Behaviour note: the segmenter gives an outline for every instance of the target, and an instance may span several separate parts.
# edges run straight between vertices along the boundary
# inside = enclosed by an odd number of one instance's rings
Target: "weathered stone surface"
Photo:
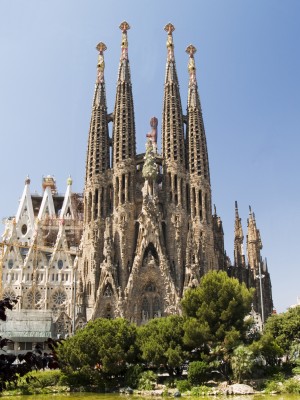
[[[229,386],[224,390],[226,390],[226,394],[233,395],[243,395],[254,394],[254,390],[251,386],[243,384],[235,384],[231,385],[227,385]]]

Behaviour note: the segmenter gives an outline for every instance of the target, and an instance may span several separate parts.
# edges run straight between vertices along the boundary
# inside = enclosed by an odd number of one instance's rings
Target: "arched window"
[[[145,291],[148,292],[154,292],[156,291],[156,287],[153,283],[149,283],[145,288]]]
[[[91,282],[89,281],[87,285],[87,291],[88,295],[91,295]]]
[[[160,301],[158,297],[156,297],[153,302],[153,317],[156,318],[161,317],[161,310]]]
[[[105,318],[110,319],[112,319],[112,311],[111,306],[112,305],[108,304],[105,311]]]
[[[144,296],[142,303],[141,317],[143,322],[147,321],[150,317],[150,309],[148,300]]]
[[[109,284],[108,283],[105,287],[103,295],[105,296],[103,297],[111,297],[113,295],[113,291],[111,285]]]

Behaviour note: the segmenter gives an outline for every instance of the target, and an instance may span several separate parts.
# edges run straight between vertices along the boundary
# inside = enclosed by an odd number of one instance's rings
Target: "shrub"
[[[191,392],[191,396],[195,396],[199,397],[204,395],[208,395],[211,394],[212,390],[208,387],[203,385],[201,386],[192,387]]]
[[[51,370],[47,371],[34,371],[27,373],[24,377],[20,379],[18,385],[25,387],[27,385],[28,385],[28,389],[32,388],[42,388],[59,385],[58,384],[62,374],[60,370]]]
[[[188,381],[189,381],[191,385],[197,385],[201,384],[206,381],[209,370],[209,367],[207,363],[203,361],[196,361],[190,363],[188,369]]]
[[[292,369],[292,373],[296,375],[300,375],[300,366],[297,366]]]
[[[190,390],[191,390],[191,385],[189,381],[187,380],[176,380],[176,388],[182,393],[186,392]]]
[[[98,372],[87,367],[84,367],[77,371],[69,371],[66,373],[62,373],[59,383],[61,385],[66,385],[72,388],[87,387],[92,386],[96,386],[99,388],[104,390],[105,386],[102,379],[100,377]]]
[[[275,381],[268,381],[266,385],[265,390],[266,393],[270,393],[274,392],[277,393],[281,393],[283,389],[283,386],[281,382]]]
[[[137,364],[138,365],[133,365],[129,366],[125,374],[125,385],[130,387],[133,388],[137,388],[139,383],[139,380],[143,371],[143,367]]]
[[[250,372],[252,368],[254,363],[253,352],[243,345],[240,345],[234,350],[233,355],[231,359],[231,365],[234,377],[238,382]]]
[[[300,381],[294,378],[290,378],[284,382],[284,391],[285,393],[300,394]]]
[[[157,378],[156,374],[152,371],[144,371],[140,376],[138,385],[138,389],[143,390],[151,390],[155,388]]]

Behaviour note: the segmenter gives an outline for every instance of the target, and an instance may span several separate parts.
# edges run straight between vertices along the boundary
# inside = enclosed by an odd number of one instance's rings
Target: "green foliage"
[[[210,395],[212,392],[211,388],[203,385],[201,386],[192,387],[191,392],[191,396],[199,397],[201,396]]]
[[[28,373],[19,379],[17,383],[17,390],[20,389],[22,394],[39,393],[45,393],[49,392],[43,389],[61,385],[60,381],[62,374],[60,370],[49,370],[47,371],[33,371]]]
[[[140,349],[142,359],[147,363],[158,368],[161,364],[167,369],[170,375],[173,375],[174,371],[180,369],[186,358],[187,354],[184,347],[183,340],[184,333],[183,328],[183,318],[177,315],[173,315],[165,318],[158,318],[151,320],[146,324],[138,328],[137,342]]]
[[[200,347],[207,342],[216,342],[230,343],[230,346],[235,341],[243,337],[246,331],[247,326],[244,320],[245,315],[249,312],[253,294],[252,290],[248,290],[244,284],[240,284],[237,279],[228,277],[225,271],[211,271],[204,276],[197,288],[187,290],[182,301],[182,306],[185,317],[187,317],[184,327],[185,333],[184,339],[186,344],[193,348]]]
[[[286,379],[283,374],[278,374],[274,376],[272,380],[268,381],[265,388],[265,392],[268,393],[276,392],[277,393],[285,393],[296,394],[300,394],[300,381],[294,378]]]
[[[300,366],[297,366],[292,369],[293,374],[298,375],[300,375]]]
[[[279,361],[279,359],[284,353],[283,349],[279,346],[275,339],[270,332],[265,332],[258,341],[252,343],[249,347],[253,353],[256,358],[262,356],[265,360],[268,366],[272,366],[273,367],[277,365]]]
[[[234,378],[238,381],[236,382],[241,382],[241,379],[247,375],[251,370],[254,363],[253,353],[250,349],[243,345],[240,345],[234,350],[233,355],[231,358],[231,367],[233,372]]]
[[[140,376],[138,385],[138,389],[143,390],[152,390],[155,388],[157,379],[157,375],[152,371],[149,371],[151,370],[143,372]]]
[[[99,376],[98,370],[91,370],[88,366],[84,366],[76,371],[69,369],[67,369],[62,375],[59,383],[62,385],[66,385],[72,388],[83,388],[96,387],[100,390],[105,388],[105,382]]]
[[[78,378],[87,384],[93,384],[102,379],[107,380],[120,375],[124,375],[127,369],[127,365],[134,362],[137,356],[136,337],[136,326],[123,319],[110,320],[100,318],[94,321],[90,321],[85,328],[77,332],[74,336],[69,338],[62,343],[56,351],[64,373],[72,377],[78,374]]]
[[[43,388],[47,386],[54,386],[58,384],[61,376],[61,371],[59,370],[50,370],[48,371],[33,371],[28,373],[23,377],[19,379],[18,384],[18,385],[26,382],[27,381],[32,388]]]
[[[191,385],[196,385],[204,383],[207,379],[208,375],[208,373],[210,369],[207,363],[203,361],[196,361],[190,363],[188,369],[188,380]]]
[[[191,385],[189,381],[187,380],[176,380],[176,388],[182,393],[184,393],[190,390],[191,390]]]
[[[266,386],[265,389],[265,393],[281,393],[282,389],[283,391],[283,386],[281,382],[275,381],[269,381]]]
[[[284,313],[273,315],[269,317],[265,325],[265,334],[269,334],[274,340],[275,338],[275,343],[283,350],[285,354],[290,355],[290,352],[295,344],[300,342],[300,306],[290,309]]]
[[[290,378],[284,382],[284,392],[287,393],[296,394],[300,394],[300,381],[294,378]]]
[[[125,385],[130,387],[133,388],[137,388],[138,386],[139,380],[143,372],[143,368],[141,365],[137,364],[138,365],[133,365],[129,366],[125,374]]]

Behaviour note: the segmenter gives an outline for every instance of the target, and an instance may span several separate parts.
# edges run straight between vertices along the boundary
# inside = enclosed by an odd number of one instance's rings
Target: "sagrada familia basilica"
[[[212,208],[211,186],[207,145],[196,75],[195,55],[196,49],[192,44],[187,47],[188,63],[188,95],[187,114],[183,114],[176,68],[173,38],[174,25],[165,25],[167,54],[162,113],[161,150],[157,142],[157,117],[151,117],[145,154],[137,154],[134,108],[128,50],[128,22],[123,22],[120,26],[122,37],[114,110],[110,113],[107,109],[106,98],[104,53],[107,46],[102,42],[97,45],[98,55],[97,72],[88,140],[84,194],[73,193],[72,180],[68,179],[65,195],[58,194],[55,179],[51,176],[43,177],[43,195],[30,192],[30,179],[26,177],[24,190],[15,216],[7,219],[1,241],[2,293],[3,297],[18,298],[17,311],[22,312],[36,310],[36,314],[46,312],[51,314],[56,334],[67,335],[90,320],[100,317],[111,318],[122,317],[141,325],[150,319],[181,312],[180,301],[186,289],[196,287],[209,270],[222,270],[256,290],[253,300],[253,308],[266,317],[271,314],[273,307],[270,276],[261,255],[262,244],[254,213],[250,210],[246,239],[247,251],[246,258],[243,250],[244,236],[236,202],[235,211],[234,260],[230,261],[224,249],[224,236],[221,219]],[[108,131],[112,125],[112,136]]]

